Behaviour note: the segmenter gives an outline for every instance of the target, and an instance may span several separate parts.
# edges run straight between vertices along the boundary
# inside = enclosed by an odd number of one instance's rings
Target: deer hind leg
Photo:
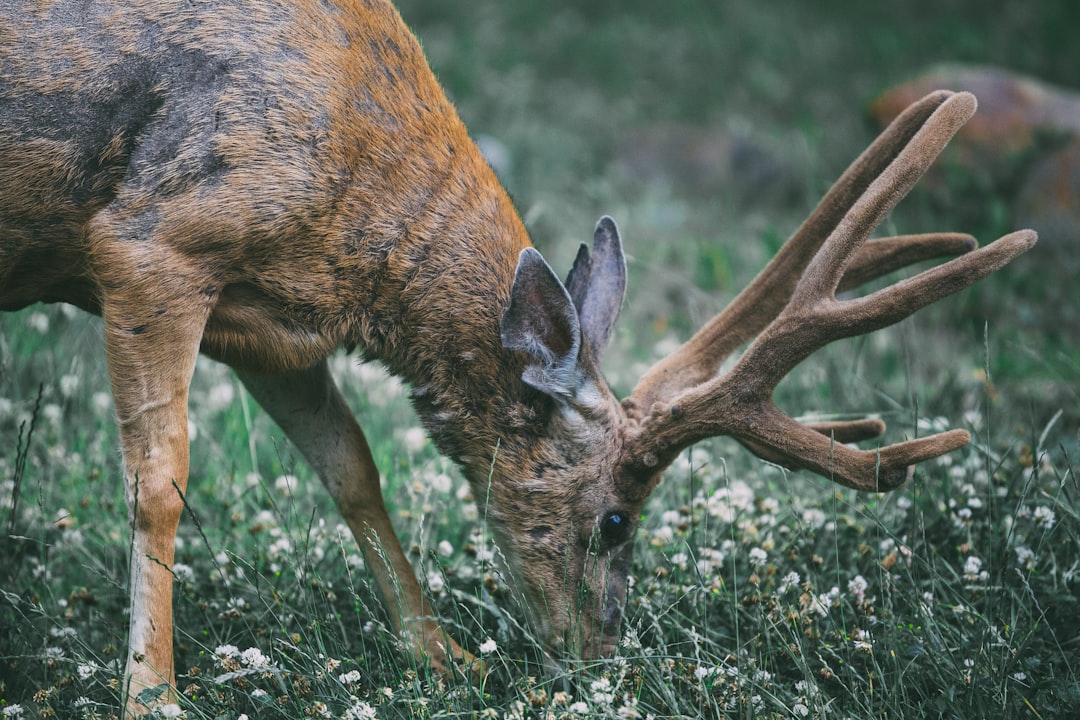
[[[173,657],[172,592],[175,536],[182,511],[189,466],[187,411],[188,391],[204,326],[214,298],[208,284],[160,244],[130,239],[101,242],[101,231],[97,236],[99,252],[93,261],[101,290],[108,363],[121,440],[131,532],[129,649],[126,667],[126,716],[139,716],[175,698]]]
[[[394,628],[410,646],[418,660],[429,662],[438,673],[449,674],[454,661],[469,664],[475,659],[449,637],[436,620],[394,531],[383,500],[378,471],[363,433],[341,395],[324,361],[310,369],[282,376],[273,376],[239,373],[244,384],[259,403],[274,419],[319,475],[335,501],[361,548]]]

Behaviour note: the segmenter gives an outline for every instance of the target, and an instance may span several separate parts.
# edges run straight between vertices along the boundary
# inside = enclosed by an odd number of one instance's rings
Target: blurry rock
[[[721,191],[735,194],[742,200],[773,202],[787,202],[799,191],[797,180],[801,176],[790,160],[790,155],[780,142],[756,135],[750,128],[724,127],[704,127],[674,123],[660,123],[633,129],[620,138],[617,146],[615,163],[617,171],[643,182],[662,182],[671,184],[680,193],[707,195]]]
[[[978,111],[956,136],[951,157],[987,177],[1011,206],[1017,226],[1034,228],[1040,233],[1040,253],[1050,251],[1072,268],[1080,262],[1080,151],[1080,93],[995,67],[943,65],[916,79],[889,89],[870,105],[870,113],[878,125],[884,127],[907,105],[936,89],[967,90],[977,95]]]
[[[1018,226],[1031,227],[1039,233],[1041,243],[1051,247],[1066,246],[1080,250],[1080,137],[1066,147],[1038,161],[1029,172],[1022,186],[1016,201],[1016,216]],[[1061,254],[1074,268],[1080,261],[1076,252]]]
[[[960,144],[977,144],[979,153],[1011,153],[1027,149],[1034,145],[1040,132],[1061,135],[1080,135],[1080,93],[1052,85],[1000,68],[986,66],[943,65],[920,77],[889,89],[871,104],[870,113],[882,128],[911,103],[937,89],[968,90],[978,98],[978,112],[958,133]]]

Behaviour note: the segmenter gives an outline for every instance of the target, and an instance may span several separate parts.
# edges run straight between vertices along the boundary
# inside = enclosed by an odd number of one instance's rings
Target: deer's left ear
[[[500,327],[502,343],[506,349],[524,351],[535,361],[524,370],[523,380],[535,388],[560,400],[572,400],[588,381],[580,364],[581,328],[577,311],[569,293],[539,252],[527,247],[520,255],[511,292],[510,304],[502,316]]]
[[[592,255],[586,245],[582,244],[571,270],[567,277],[566,287],[578,312],[583,336],[595,361],[599,363],[622,305],[626,284],[626,265],[617,228],[611,217],[603,216],[598,223],[594,235]]]

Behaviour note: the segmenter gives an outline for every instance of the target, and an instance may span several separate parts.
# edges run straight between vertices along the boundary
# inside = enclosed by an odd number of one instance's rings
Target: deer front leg
[[[364,435],[330,375],[326,363],[322,362],[310,369],[284,376],[273,376],[239,373],[244,384],[259,403],[274,419],[318,474],[334,499],[361,548],[394,628],[410,646],[416,659],[430,663],[437,672],[450,674],[452,661],[470,664],[475,659],[448,636],[436,620],[394,531],[382,497],[379,475]]]
[[[187,485],[189,462],[187,415],[188,388],[196,360],[205,313],[190,313],[191,303],[156,302],[143,296],[131,301],[105,299],[104,312],[109,368],[124,457],[127,502],[132,533],[130,556],[130,606],[129,647],[125,673],[126,717],[139,717],[175,699],[173,654],[172,593],[175,536],[183,507],[182,495]]]

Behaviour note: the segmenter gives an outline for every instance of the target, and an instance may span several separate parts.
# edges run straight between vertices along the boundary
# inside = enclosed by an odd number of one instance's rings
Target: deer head
[[[549,401],[537,435],[505,446],[489,496],[497,536],[543,638],[556,648],[587,656],[611,652],[616,643],[637,520],[664,469],[688,446],[713,436],[733,436],[758,456],[789,468],[807,468],[846,487],[875,492],[894,490],[911,478],[915,464],[961,447],[971,439],[966,431],[955,430],[882,447],[858,449],[847,444],[881,435],[885,425],[877,420],[803,425],[787,416],[771,402],[774,387],[788,372],[817,349],[833,341],[883,328],[999,269],[1035,243],[1033,231],[1018,231],[980,249],[969,235],[942,233],[867,240],[871,232],[910,189],[976,108],[974,96],[941,91],[911,106],[854,162],[766,268],[735,300],[675,352],[655,364],[620,404],[604,381],[599,364],[623,297],[626,271],[617,228],[607,217],[596,228],[592,253],[583,245],[564,285],[535,249],[521,251],[509,304],[500,324],[503,346],[527,358],[521,381]],[[835,294],[916,262],[943,256],[958,257],[866,296],[839,300]],[[730,370],[717,374],[723,359],[749,340],[754,340]]]

